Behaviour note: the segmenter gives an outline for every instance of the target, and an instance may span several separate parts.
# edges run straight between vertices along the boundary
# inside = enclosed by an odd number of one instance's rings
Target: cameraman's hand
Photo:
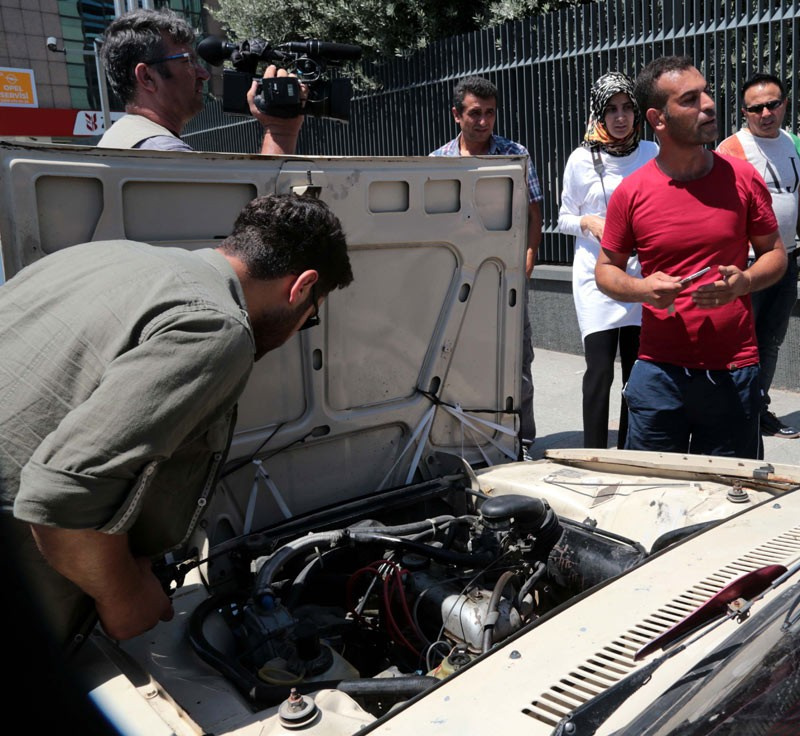
[[[251,114],[260,122],[264,129],[264,136],[261,153],[277,155],[294,154],[298,136],[304,120],[303,114],[293,118],[283,118],[268,115],[258,110],[254,102],[257,86],[255,79],[247,95],[247,100]],[[270,65],[264,71],[263,78],[290,76],[285,69],[279,69],[274,65]],[[301,83],[300,88],[301,100],[304,105],[308,95],[308,87]]]

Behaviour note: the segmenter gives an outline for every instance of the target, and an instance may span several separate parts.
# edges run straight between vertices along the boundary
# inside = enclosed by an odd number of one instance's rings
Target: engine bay
[[[791,479],[743,481],[749,466],[710,474],[698,469],[690,458],[658,458],[683,465],[659,476],[642,470],[652,458],[609,450],[607,459],[573,450],[558,460],[511,463],[475,471],[464,465],[441,476],[331,504],[247,531],[242,493],[220,493],[189,547],[189,556],[160,570],[163,580],[171,580],[175,618],[140,637],[117,645],[96,631],[91,639],[175,733],[282,734],[292,731],[347,736],[394,721],[400,709],[428,702],[433,691],[486,668],[498,652],[524,651],[528,639],[611,585],[615,587],[676,544],[775,497]],[[96,695],[121,700],[108,683]]]
[[[490,496],[462,485],[433,482],[400,500],[374,499],[371,516],[342,520],[340,509],[290,522],[293,533],[289,538],[281,527],[236,538],[208,557],[205,582],[211,593],[191,614],[187,629],[193,651],[226,679],[253,710],[281,706],[280,719],[289,728],[315,719],[316,708],[306,694],[329,688],[341,689],[373,718],[449,676],[574,596],[638,564],[647,555],[642,545],[586,524],[559,517],[544,499],[518,494]]]

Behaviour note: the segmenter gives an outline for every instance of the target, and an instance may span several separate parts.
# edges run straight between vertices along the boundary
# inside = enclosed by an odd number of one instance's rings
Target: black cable
[[[277,426],[263,442],[248,456],[237,461],[233,461],[224,469],[220,475],[220,480],[254,461],[258,455],[265,446],[286,423],[282,423]],[[262,459],[262,461],[266,461],[296,444],[304,441],[313,434],[311,431],[294,440],[288,444],[276,449]]]
[[[508,414],[521,415],[521,409],[486,408],[475,408],[459,407],[453,404],[444,401],[428,391],[417,387],[416,391],[430,400],[432,404],[446,406],[455,410],[472,413]]]

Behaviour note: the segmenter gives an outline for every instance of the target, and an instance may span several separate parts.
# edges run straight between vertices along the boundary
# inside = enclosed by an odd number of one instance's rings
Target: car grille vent
[[[800,527],[796,527],[747,553],[710,575],[682,593],[601,649],[522,710],[524,714],[551,727],[555,726],[574,709],[596,696],[643,664],[633,660],[635,653],[651,639],[663,633],[712,597],[729,583],[747,572],[772,564],[788,564],[800,557]]]

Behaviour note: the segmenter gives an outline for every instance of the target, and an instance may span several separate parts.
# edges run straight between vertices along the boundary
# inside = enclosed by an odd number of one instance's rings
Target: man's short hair
[[[657,58],[648,63],[636,78],[634,89],[634,93],[643,115],[650,108],[661,110],[665,107],[668,95],[659,89],[657,82],[663,74],[686,70],[695,66],[692,60],[689,56],[667,56]]]
[[[463,112],[465,95],[470,94],[481,99],[487,99],[494,98],[496,105],[499,101],[498,90],[494,84],[485,78],[476,76],[470,76],[459,81],[453,92],[452,105],[460,115]]]
[[[168,38],[177,44],[194,44],[197,34],[183,17],[168,9],[157,10],[139,9],[125,14],[111,22],[104,34],[101,49],[101,58],[111,87],[124,105],[133,100],[136,92],[136,81],[134,71],[137,64],[162,57],[165,53],[164,39]],[[172,75],[167,64],[159,64],[154,66],[162,77],[168,78]]]
[[[354,280],[347,251],[347,243],[339,220],[322,201],[312,197],[289,194],[259,196],[246,205],[235,221],[233,231],[218,247],[222,252],[239,258],[246,266],[251,277],[264,280],[270,280],[312,269],[319,273],[318,289],[324,295],[337,288],[343,288]]]
[[[741,99],[744,100],[744,95],[749,88],[757,85],[774,84],[779,88],[781,94],[781,98],[785,100],[786,94],[786,89],[784,83],[775,75],[768,73],[756,73],[743,83],[741,90]]]

